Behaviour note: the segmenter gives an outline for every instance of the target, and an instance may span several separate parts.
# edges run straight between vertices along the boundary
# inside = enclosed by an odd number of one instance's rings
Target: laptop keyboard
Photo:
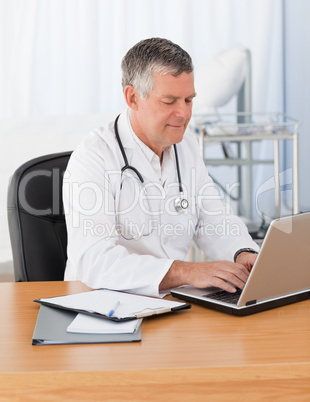
[[[231,293],[224,290],[222,290],[209,294],[204,295],[203,297],[227,303],[233,304],[237,304],[240,297],[242,290],[240,289],[236,289],[238,290],[234,293]]]

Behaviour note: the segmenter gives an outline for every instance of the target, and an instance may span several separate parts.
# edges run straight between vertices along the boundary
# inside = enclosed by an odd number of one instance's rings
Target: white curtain
[[[183,46],[192,56],[197,68],[217,51],[236,45],[248,47],[252,51],[253,65],[253,101],[255,110],[278,110],[281,106],[281,49],[281,0],[54,0],[0,0],[0,118],[8,118],[68,114],[116,112],[124,106],[120,82],[120,62],[126,51],[135,43],[144,38],[154,36],[167,37]]]
[[[6,218],[6,190],[9,176],[23,161],[42,154],[72,148],[91,125],[103,120],[102,116],[116,113],[125,107],[120,82],[121,78],[120,65],[122,57],[129,48],[141,39],[154,36],[166,37],[179,44],[192,55],[196,71],[218,51],[239,45],[250,49],[252,57],[253,111],[282,111],[282,0],[276,0],[0,0],[0,135],[2,155],[1,160],[0,179],[2,191],[0,195],[0,262],[11,258]],[[222,109],[235,112],[235,102]],[[86,116],[96,116],[97,119],[87,119]],[[268,153],[265,149],[257,152]]]

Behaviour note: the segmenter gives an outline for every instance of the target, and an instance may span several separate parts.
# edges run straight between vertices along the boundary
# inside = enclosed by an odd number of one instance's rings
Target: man
[[[94,130],[73,153],[68,165],[63,190],[68,236],[68,260],[65,275],[66,280],[80,280],[93,288],[108,288],[155,296],[173,287],[189,284],[198,287],[216,286],[231,292],[243,287],[255,260],[258,248],[249,235],[245,226],[240,219],[232,214],[229,207],[222,202],[200,156],[196,139],[193,134],[185,133],[192,114],[192,104],[195,94],[192,60],[182,48],[166,39],[152,38],[140,42],[127,52],[122,62],[122,85],[128,109],[106,127]],[[193,238],[212,261],[197,263],[184,261]]]

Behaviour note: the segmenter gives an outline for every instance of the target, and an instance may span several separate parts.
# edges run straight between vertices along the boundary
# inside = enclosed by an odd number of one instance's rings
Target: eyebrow
[[[162,98],[172,99],[173,100],[180,99],[181,97],[170,95],[163,95]],[[186,97],[185,99],[194,99],[192,98],[196,97],[197,93],[195,91],[194,93]]]

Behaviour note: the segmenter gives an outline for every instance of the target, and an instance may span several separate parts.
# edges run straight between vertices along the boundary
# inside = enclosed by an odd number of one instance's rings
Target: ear
[[[132,85],[127,85],[124,90],[125,101],[130,108],[136,111],[138,108],[138,104],[139,96]]]

